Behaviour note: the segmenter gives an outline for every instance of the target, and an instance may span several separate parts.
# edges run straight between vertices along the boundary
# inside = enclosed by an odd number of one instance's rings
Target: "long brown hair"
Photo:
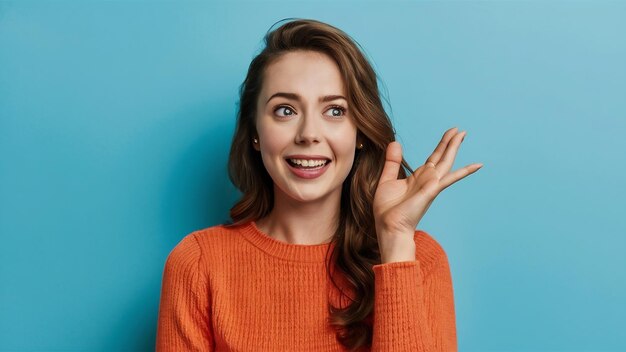
[[[360,49],[360,45],[340,29],[319,21],[310,19],[295,19],[266,34],[264,38],[265,47],[252,61],[239,91],[240,99],[236,127],[231,146],[228,164],[229,179],[242,193],[240,200],[230,209],[231,227],[262,218],[270,213],[274,205],[273,181],[264,166],[261,157],[252,145],[252,139],[256,136],[255,119],[257,111],[256,101],[262,88],[264,69],[282,55],[292,50],[310,50],[324,53],[334,60],[340,70],[348,96],[348,104],[357,129],[357,137],[363,144],[363,148],[357,150],[352,168],[342,186],[338,226],[332,240],[335,245],[326,267],[328,275],[334,286],[338,288],[330,271],[333,262],[338,270],[342,273],[354,294],[348,307],[334,307],[329,303],[329,323],[335,327],[337,340],[352,351],[371,346],[372,336],[371,315],[374,307],[374,277],[372,266],[381,262],[375,227],[372,205],[375,192],[385,161],[385,151],[388,144],[395,140],[395,131],[381,101],[377,83],[378,77]],[[398,177],[403,178],[412,170],[403,158]]]

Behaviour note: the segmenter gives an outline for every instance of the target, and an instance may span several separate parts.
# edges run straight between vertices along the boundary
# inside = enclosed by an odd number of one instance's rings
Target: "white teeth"
[[[314,167],[324,165],[327,163],[327,160],[313,160],[295,159],[288,159],[293,163],[307,167]]]

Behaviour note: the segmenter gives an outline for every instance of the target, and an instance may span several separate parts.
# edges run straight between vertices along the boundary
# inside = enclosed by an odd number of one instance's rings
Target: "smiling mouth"
[[[292,166],[296,168],[303,169],[317,169],[325,166],[331,163],[332,161],[327,159],[323,162],[325,163],[317,163],[309,166],[309,165],[304,166],[304,165],[295,162],[288,158],[284,159]]]

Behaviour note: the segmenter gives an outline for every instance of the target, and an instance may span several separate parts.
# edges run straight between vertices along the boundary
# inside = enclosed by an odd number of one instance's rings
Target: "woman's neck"
[[[330,242],[338,224],[340,200],[341,194],[339,188],[338,192],[333,192],[324,197],[314,201],[308,202],[299,202],[281,192],[275,192],[274,203],[274,207],[268,216],[258,220],[255,223],[260,230],[277,240],[292,244],[313,245]]]

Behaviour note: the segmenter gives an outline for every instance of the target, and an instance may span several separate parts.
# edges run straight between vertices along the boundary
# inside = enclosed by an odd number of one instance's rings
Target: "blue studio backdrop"
[[[239,195],[227,178],[226,164],[235,122],[239,88],[252,57],[262,48],[262,37],[275,22],[286,17],[314,18],[341,28],[362,45],[381,79],[380,86],[407,159],[413,168],[424,162],[446,129],[456,126],[468,132],[452,169],[480,161],[483,168],[440,193],[418,226],[435,237],[448,254],[453,278],[459,349],[463,351],[626,351],[626,205],[626,137],[626,1],[565,1],[285,2],[15,1],[0,1],[0,351],[151,351],[154,347],[162,271],[168,252],[189,232],[228,221],[228,211]]]

